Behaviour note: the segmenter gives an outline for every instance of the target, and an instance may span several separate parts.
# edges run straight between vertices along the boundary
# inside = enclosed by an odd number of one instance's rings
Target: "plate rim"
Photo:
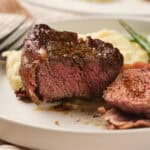
[[[54,21],[47,25],[55,25],[59,23],[71,22],[80,21],[88,21],[89,19],[93,21],[96,20],[102,20],[100,19],[107,20],[113,20],[117,21],[122,19],[123,20],[133,21],[137,21],[141,22],[139,21],[148,22],[150,23],[150,17],[144,16],[130,16],[118,15],[120,16],[116,15],[105,15],[101,16],[84,16],[75,18],[71,18],[67,20]]]

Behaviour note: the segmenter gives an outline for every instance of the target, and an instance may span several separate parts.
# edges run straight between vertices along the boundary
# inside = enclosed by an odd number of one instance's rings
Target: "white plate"
[[[36,104],[27,104],[21,101],[17,100],[13,92],[10,88],[9,84],[6,78],[4,73],[0,69],[0,133],[0,139],[27,147],[50,150],[100,150],[98,149],[107,150],[142,150],[140,149],[149,150],[150,148],[149,140],[150,138],[150,128],[144,129],[137,129],[117,131],[112,131],[104,129],[99,126],[99,118],[94,119],[90,116],[83,113],[75,112],[65,114],[60,112],[52,111],[36,111]],[[96,19],[90,19],[71,21],[61,22],[53,24],[52,27],[59,29],[64,29],[74,31],[81,33],[91,32],[96,31],[102,28],[109,28],[116,29],[122,31],[116,19],[106,18]],[[150,21],[146,20],[128,20],[137,31],[145,33],[150,33],[149,27],[150,25]],[[55,124],[58,120],[59,125]],[[78,122],[78,118],[80,121]]]
[[[96,2],[90,2],[90,0],[23,0],[34,4],[35,4],[47,7],[56,8],[54,9],[59,9],[67,11],[82,13],[95,14],[116,15],[150,15],[150,2],[146,2],[145,0],[114,0],[114,2],[104,3],[100,2],[94,3]]]

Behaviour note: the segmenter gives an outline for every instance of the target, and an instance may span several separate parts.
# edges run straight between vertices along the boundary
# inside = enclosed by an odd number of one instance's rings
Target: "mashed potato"
[[[10,51],[3,53],[4,54],[2,55],[7,57],[6,70],[8,79],[13,90],[16,91],[22,88],[23,88],[23,86],[19,72],[19,70],[21,59],[21,51]]]
[[[146,62],[148,62],[148,54],[136,43],[130,42],[125,36],[118,32],[113,30],[101,30],[101,31],[94,33],[87,34],[87,35],[91,35],[93,38],[97,38],[107,42],[112,43],[114,47],[118,48],[123,55],[124,57],[124,62],[127,64],[133,63],[137,61]],[[6,52],[2,55],[7,56],[7,66],[6,64],[7,72],[8,80],[9,80],[12,87],[14,91],[16,91],[23,87],[23,86],[19,72],[19,68],[21,59],[21,51],[9,51],[11,52]],[[85,37],[85,35],[82,35],[80,36]]]

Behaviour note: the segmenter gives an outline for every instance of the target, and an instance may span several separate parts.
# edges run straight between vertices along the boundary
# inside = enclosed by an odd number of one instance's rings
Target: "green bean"
[[[128,25],[125,21],[121,20],[119,20],[119,24],[120,23],[123,28],[124,26],[124,28],[130,35],[135,42],[136,42],[147,51],[148,54],[150,54],[150,43],[147,39],[147,38],[142,35],[139,34],[135,32],[133,28]]]

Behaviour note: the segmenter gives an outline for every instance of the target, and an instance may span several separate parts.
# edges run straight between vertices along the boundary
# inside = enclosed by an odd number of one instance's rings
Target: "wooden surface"
[[[16,2],[18,1],[14,0],[0,0],[0,12],[7,13],[5,12],[9,13],[22,14],[28,16],[28,17],[31,16],[35,19],[37,23],[46,23],[50,24],[52,22],[77,18],[85,17],[85,15],[81,14],[77,14],[65,12],[59,10],[55,10],[53,9],[36,6],[23,2],[20,1],[21,5]],[[15,146],[9,143],[3,142],[5,141],[0,141],[0,150],[27,150],[26,148],[22,148],[17,146]]]

